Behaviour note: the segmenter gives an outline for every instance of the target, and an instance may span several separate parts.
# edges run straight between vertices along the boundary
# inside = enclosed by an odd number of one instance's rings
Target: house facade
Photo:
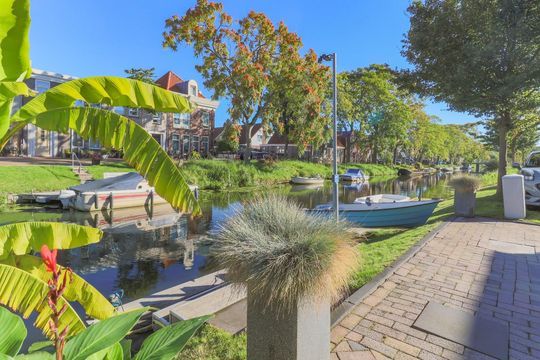
[[[251,131],[251,148],[255,150],[260,150],[263,145],[267,144],[267,142],[270,137],[266,132],[261,124],[255,124]],[[239,139],[239,144],[241,150],[246,147],[248,137],[247,126],[241,126],[241,131]],[[218,145],[217,144],[222,138],[224,131],[224,127],[220,127],[214,129],[212,136],[213,140],[212,140],[214,147]]]
[[[5,150],[6,154],[17,155],[53,157],[63,156],[64,149],[69,149],[71,141],[71,136],[57,132],[40,129],[33,124],[29,124],[18,133],[14,135],[6,145]],[[31,77],[25,80],[25,82],[29,88],[39,93],[46,91],[53,87],[65,82],[76,79],[76,77],[37,69],[33,69]],[[30,98],[19,96],[14,99],[12,110],[13,114],[23,105],[32,99]]]
[[[177,75],[170,71],[156,81],[156,85],[183,95],[196,106],[191,114],[185,114],[152,112],[144,109],[137,108],[117,107],[108,109],[133,120],[143,127],[171,156],[186,157],[195,150],[203,155],[208,154],[213,145],[211,136],[215,121],[215,112],[220,102],[205,98],[200,91],[195,80],[184,81]],[[70,152],[101,151],[102,147],[98,141],[84,140],[76,134],[63,134],[41,130],[30,124],[13,137],[6,147],[6,153],[14,155],[48,157],[63,157]],[[76,77],[34,69],[30,78],[25,81],[30,88],[40,93],[67,81],[76,79]],[[17,97],[13,108],[14,112],[32,98]]]

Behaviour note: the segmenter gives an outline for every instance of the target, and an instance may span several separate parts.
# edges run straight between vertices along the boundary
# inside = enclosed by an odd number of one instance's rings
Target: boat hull
[[[71,199],[69,206],[79,211],[94,211],[110,209],[116,209],[154,205],[166,203],[166,200],[150,190],[127,190],[125,191],[103,192],[89,192],[79,193]]]
[[[340,217],[348,221],[359,225],[363,227],[388,227],[392,226],[405,227],[412,227],[425,224],[441,200],[426,200],[422,201],[412,201],[408,203],[382,204],[368,206],[361,204],[343,204],[340,208]],[[321,211],[331,212],[330,207]],[[398,205],[393,208],[392,205]],[[315,208],[315,212],[319,211]]]
[[[291,179],[291,183],[295,184],[304,185],[321,185],[324,183],[324,179],[320,178],[314,178],[298,177],[294,177]]]

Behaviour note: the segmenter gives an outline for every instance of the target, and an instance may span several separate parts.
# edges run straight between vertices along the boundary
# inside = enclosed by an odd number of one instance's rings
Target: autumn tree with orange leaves
[[[272,122],[278,131],[287,131],[301,144],[312,142],[312,136],[320,130],[309,129],[301,136],[280,124],[279,118],[286,119],[302,117],[304,122],[308,116],[315,120],[319,119],[321,105],[325,96],[321,92],[327,90],[318,83],[325,81],[327,69],[317,63],[315,53],[311,50],[305,57],[298,54],[302,45],[299,36],[289,31],[282,21],[276,27],[265,14],[252,11],[245,17],[236,21],[224,11],[222,3],[205,0],[197,0],[196,6],[188,10],[183,17],[173,16],[166,20],[166,28],[163,45],[175,51],[183,44],[192,46],[196,57],[200,58],[203,62],[195,67],[204,78],[204,85],[214,91],[213,98],[227,97],[230,101],[229,115],[233,121],[246,127],[247,139],[244,159],[248,162],[251,149],[251,138],[253,126],[259,119],[266,126]],[[283,96],[293,99],[291,105],[280,102]],[[310,81],[313,76],[317,77],[310,86]],[[288,108],[295,106],[293,112]],[[290,83],[286,81],[291,75]]]

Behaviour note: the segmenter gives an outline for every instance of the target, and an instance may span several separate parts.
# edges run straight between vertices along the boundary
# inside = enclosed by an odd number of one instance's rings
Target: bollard
[[[525,195],[524,184],[524,177],[521,175],[514,174],[512,175],[505,175],[502,179],[504,211],[504,217],[508,219],[521,219],[526,217]]]

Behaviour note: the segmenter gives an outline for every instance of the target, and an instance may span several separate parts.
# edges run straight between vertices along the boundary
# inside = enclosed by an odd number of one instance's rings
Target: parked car
[[[517,162],[512,165],[520,169],[520,174],[524,175],[525,196],[525,200],[527,205],[532,206],[540,206],[540,151],[533,151],[527,158],[522,167]]]

